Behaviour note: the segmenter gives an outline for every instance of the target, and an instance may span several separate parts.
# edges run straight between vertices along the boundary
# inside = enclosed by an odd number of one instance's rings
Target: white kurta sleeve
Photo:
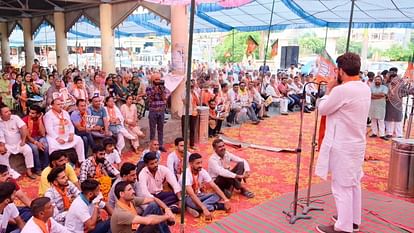
[[[237,156],[231,153],[227,152],[228,156],[229,156],[231,161],[238,162],[243,162],[244,164],[244,170],[248,172],[250,171],[250,168],[248,162],[244,159]]]
[[[318,103],[318,109],[320,114],[323,115],[330,115],[334,113],[340,109],[346,102],[343,97],[342,92],[341,85],[337,87],[333,88],[329,95],[326,95],[321,98]]]
[[[59,135],[55,131],[53,128],[53,122],[55,119],[55,117],[51,114],[51,110],[45,114],[44,119],[44,123],[47,135],[54,139],[58,138]]]

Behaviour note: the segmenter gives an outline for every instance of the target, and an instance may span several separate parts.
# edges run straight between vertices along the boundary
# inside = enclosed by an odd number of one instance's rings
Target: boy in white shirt
[[[33,214],[33,216],[26,224],[21,232],[22,233],[42,233],[46,232],[51,233],[70,233],[66,228],[57,222],[52,218],[54,207],[49,197],[41,197],[32,201],[31,205],[31,209]]]
[[[12,232],[10,233],[19,232],[24,226],[24,221],[20,218],[19,213],[17,208],[13,202],[15,197],[16,187],[14,183],[9,182],[0,183],[0,232]],[[17,228],[14,226],[9,226],[9,221],[16,222]]]
[[[103,140],[103,144],[105,149],[105,156],[106,160],[112,164],[117,170],[119,170],[121,161],[120,155],[117,149],[115,149],[115,144],[112,138],[107,138]]]

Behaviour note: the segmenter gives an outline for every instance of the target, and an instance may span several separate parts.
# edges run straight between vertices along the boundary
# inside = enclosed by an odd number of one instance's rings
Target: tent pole
[[[327,39],[328,33],[328,29],[329,29],[327,25],[326,28],[324,43],[324,48],[326,51]]]
[[[266,65],[266,64],[268,48],[270,37],[271,28],[272,24],[274,8],[275,4],[275,0],[273,0],[272,7],[271,15],[269,24],[267,40],[265,50],[264,58],[263,69]]]
[[[117,27],[118,33],[118,41],[120,53],[119,58],[119,63],[120,67],[119,70],[121,71],[122,66],[121,61],[121,57],[122,59],[123,52],[121,48],[120,32],[119,27],[119,26]]]
[[[188,45],[187,68],[186,77],[186,81],[185,110],[184,134],[184,156],[182,161],[183,165],[182,179],[181,202],[181,206],[180,233],[184,233],[184,220],[185,212],[186,178],[187,161],[188,145],[189,131],[188,133],[189,127],[189,103],[190,105],[191,72],[192,52],[193,38],[194,26],[195,4],[195,0],[191,0],[190,15],[189,39]]]
[[[235,34],[235,29],[233,29],[232,32],[232,62],[234,63],[235,62],[234,57],[234,45],[235,47],[234,43],[235,37],[234,38]]]
[[[349,52],[350,39],[351,35],[352,25],[354,9],[355,4],[355,0],[351,0],[351,9],[349,23],[348,32],[346,48],[346,52]]]
[[[78,59],[78,21],[76,24],[76,51],[75,49],[76,53],[76,67],[79,68]]]

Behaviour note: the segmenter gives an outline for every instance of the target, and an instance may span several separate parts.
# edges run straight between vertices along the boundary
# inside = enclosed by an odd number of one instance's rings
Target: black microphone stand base
[[[311,216],[304,215],[302,214],[298,214],[294,215],[292,212],[284,211],[282,212],[287,215],[289,218],[289,223],[291,224],[295,224],[296,221],[302,219],[311,219]]]
[[[303,207],[303,209],[302,214],[306,215],[311,211],[315,210],[316,211],[322,211],[325,209],[321,207],[318,207],[310,205],[308,206]]]

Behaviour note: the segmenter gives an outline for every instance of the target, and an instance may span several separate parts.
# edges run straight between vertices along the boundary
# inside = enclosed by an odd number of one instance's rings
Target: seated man
[[[103,145],[105,149],[105,158],[118,170],[121,163],[121,159],[120,154],[116,148],[115,147],[115,143],[113,139],[111,138],[107,138],[103,140]]]
[[[86,158],[88,154],[89,147],[92,148],[95,146],[95,142],[92,136],[91,132],[95,129],[100,129],[100,127],[99,126],[95,126],[91,128],[87,128],[87,116],[91,114],[87,111],[87,104],[86,100],[82,99],[78,99],[76,102],[77,110],[74,110],[71,114],[71,120],[75,128],[75,134],[81,137],[84,143],[84,147],[85,157]]]
[[[69,113],[62,109],[63,104],[60,99],[53,99],[51,109],[45,114],[44,119],[45,126],[47,135],[47,139],[49,147],[49,154],[57,150],[63,150],[71,148],[74,148],[76,151],[79,163],[82,163],[85,159],[84,147],[82,139],[78,136],[74,134],[74,127],[70,119]]]
[[[31,147],[33,153],[34,161],[34,168],[36,173],[40,175],[41,171],[48,166],[49,152],[47,141],[45,135],[46,131],[43,122],[43,117],[42,108],[37,105],[32,105],[29,109],[29,115],[25,116],[22,120],[26,123],[28,130],[28,134],[26,140],[27,144]]]
[[[138,163],[137,164],[137,175],[145,166],[144,159],[144,155],[149,152],[155,152],[157,156],[157,157],[159,160],[161,156],[161,152],[159,149],[159,144],[158,140],[154,139],[155,140],[151,140],[149,144],[149,148],[146,149],[142,152],[141,157]]]
[[[213,148],[215,152],[209,159],[208,164],[208,171],[217,186],[225,193],[228,198],[230,198],[232,194],[234,188],[240,191],[241,194],[249,198],[253,198],[254,194],[246,189],[241,183],[242,178],[244,180],[248,178],[250,174],[250,168],[248,162],[244,159],[241,158],[226,151],[225,145],[222,139],[215,139],[212,144]],[[230,167],[232,161],[238,163],[231,169]]]
[[[128,162],[126,162],[121,166],[120,173],[120,177],[113,182],[111,189],[109,193],[109,199],[108,204],[113,208],[115,208],[115,206],[117,199],[114,190],[115,190],[115,186],[118,182],[123,181],[125,181],[129,183],[133,188],[135,192],[136,196],[140,197],[143,196],[139,186],[139,182],[137,180],[136,165],[133,164]],[[140,212],[138,213],[142,213],[144,208],[139,206]]]
[[[28,131],[25,123],[16,115],[12,115],[10,109],[4,105],[0,105],[0,131],[2,131],[0,137],[0,141],[5,144],[8,153],[3,155],[5,160],[8,160],[10,154],[23,154],[25,160],[26,172],[27,176],[32,179],[36,179],[36,176],[32,173],[32,169],[34,165],[33,153],[30,147],[26,142]]]
[[[93,154],[81,164],[79,179],[80,183],[88,179],[97,179],[103,177],[101,176],[119,177],[119,171],[115,168],[106,160],[105,155],[105,150],[102,145],[98,145],[94,148],[93,149]]]
[[[50,184],[47,179],[47,177],[53,168],[58,167],[64,167],[65,169],[65,173],[69,180],[79,189],[80,187],[77,176],[73,168],[68,162],[67,156],[64,151],[54,151],[50,156],[49,161],[50,159],[49,166],[45,168],[42,172],[40,181],[39,192],[39,196],[43,196],[50,186]]]
[[[65,167],[54,167],[51,171],[47,177],[48,181],[52,186],[46,191],[45,196],[49,198],[54,207],[53,218],[61,224],[64,224],[66,215],[73,200],[80,194],[80,190],[71,182],[68,179],[65,173]]]
[[[176,179],[173,173],[166,167],[162,165],[158,165],[158,160],[154,152],[149,152],[144,156],[144,160],[146,167],[142,169],[139,175],[139,181],[142,193],[143,193],[144,197],[155,197],[159,199],[165,203],[174,213],[178,213],[179,209],[177,204],[181,199],[181,188]],[[163,191],[164,180],[173,188],[173,192],[167,192]]]
[[[92,97],[92,102],[88,109],[88,112],[90,112],[91,116],[94,116],[98,117],[98,120],[94,127],[92,128],[91,132],[94,138],[103,138],[112,136],[112,135],[109,129],[109,122],[106,111],[105,110],[101,103],[102,101],[99,95],[96,95]]]
[[[25,223],[24,222],[19,215],[18,210],[14,203],[15,194],[16,188],[15,184],[10,182],[0,183],[0,211],[1,215],[0,224],[0,228],[2,232],[19,232],[19,229],[23,229]],[[13,222],[17,225],[9,225],[9,222]]]
[[[225,118],[220,117],[216,110],[216,101],[213,99],[208,102],[209,110],[209,123],[208,136],[210,137],[214,137],[218,135],[218,134],[221,130],[222,123],[224,119]]]
[[[175,146],[175,150],[168,155],[167,160],[167,166],[170,171],[176,176],[177,180],[181,175],[183,171],[182,170],[183,163],[182,162],[184,155],[184,139],[181,137],[177,137],[174,142]]]
[[[16,180],[12,178],[10,174],[9,169],[6,165],[0,164],[0,183],[7,182],[14,183],[16,192],[15,193],[16,198],[25,206],[21,206],[17,207],[19,212],[20,217],[26,222],[27,221],[32,217],[32,215],[29,207],[32,201],[25,192],[21,189]]]
[[[211,221],[212,219],[211,211],[218,210],[224,210],[229,211],[230,209],[229,201],[224,194],[220,189],[212,180],[210,176],[207,171],[202,168],[202,159],[201,155],[197,153],[194,153],[189,156],[189,162],[190,166],[186,169],[186,189],[187,195],[185,200],[187,207],[188,212],[195,217],[199,217],[201,211],[204,214],[206,221]],[[216,193],[202,193],[202,187],[206,182]],[[221,198],[224,203],[219,202]]]
[[[70,233],[66,228],[57,222],[52,218],[53,212],[53,204],[48,197],[40,197],[32,201],[31,209],[33,216],[25,225],[21,232],[22,233],[46,233],[44,232],[51,233]]]
[[[101,209],[105,209],[109,216],[111,216],[113,209],[107,205],[102,200],[102,195],[100,192],[100,186],[98,181],[89,179],[81,183],[81,193],[72,203],[66,215],[65,226],[70,232],[75,233],[82,233],[86,232],[93,233],[106,233],[110,232],[110,224],[109,220],[104,221],[100,220],[99,211]]]
[[[152,198],[148,198],[136,197],[134,194],[134,190],[130,184],[124,180],[115,185],[115,194],[118,200],[111,219],[111,229],[113,233],[130,232],[135,232],[139,233],[144,232],[152,232],[169,233],[170,231],[166,222],[174,224],[174,215],[168,207],[161,202],[160,205],[164,210],[164,214],[160,208],[153,200]],[[133,208],[143,204],[149,204],[141,216],[134,212]]]

